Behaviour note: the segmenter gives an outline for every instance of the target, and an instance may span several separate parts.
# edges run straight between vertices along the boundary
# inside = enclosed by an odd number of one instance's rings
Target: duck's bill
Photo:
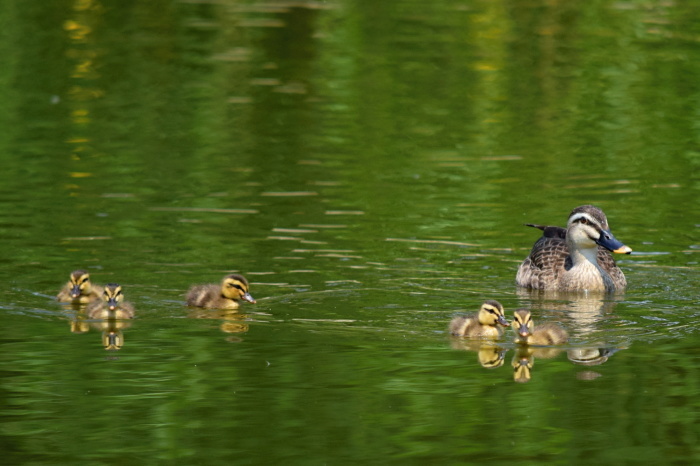
[[[242,297],[242,299],[250,303],[256,303],[256,301],[249,293],[245,293]]]
[[[499,324],[503,326],[510,326],[509,322],[503,316],[499,316],[497,321],[498,323]]]
[[[72,287],[71,292],[70,294],[72,298],[76,298],[80,296],[81,292],[79,285],[76,285]]]
[[[599,239],[595,242],[599,245],[606,248],[614,253],[623,254],[630,254],[632,251],[632,249],[621,242],[622,241],[617,240],[609,230],[602,230]]]

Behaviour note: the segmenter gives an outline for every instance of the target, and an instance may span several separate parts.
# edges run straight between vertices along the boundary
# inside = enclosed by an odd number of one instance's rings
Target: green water
[[[698,283],[700,279],[700,10],[691,2],[436,1],[268,3],[215,1],[77,1],[3,2],[0,8],[0,234],[3,239],[0,297],[0,443],[6,464],[512,464],[689,464],[698,461]],[[515,289],[515,271],[538,235],[522,223],[564,224],[571,209],[587,202],[603,207],[615,235],[636,251],[618,261],[629,281],[628,292],[615,296],[542,296]],[[516,350],[508,338],[482,351],[447,336],[446,327],[453,315],[476,310],[483,299],[499,299],[509,314],[517,307],[530,307],[537,321],[557,322],[570,332],[571,342],[559,351],[534,354],[529,382],[515,383],[512,363]],[[103,349],[104,322],[83,322],[79,314],[56,303],[55,295],[75,268],[86,268],[96,283],[119,282],[138,317],[120,329],[124,345],[118,352]],[[190,284],[217,282],[230,271],[246,274],[257,302],[236,313],[196,312],[183,305]],[[487,370],[478,359],[500,355],[504,364]],[[603,354],[590,365],[576,359],[588,353]]]

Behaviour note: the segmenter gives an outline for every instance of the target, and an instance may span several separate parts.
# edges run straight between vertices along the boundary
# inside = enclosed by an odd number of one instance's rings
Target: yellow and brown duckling
[[[90,304],[86,310],[88,316],[92,319],[130,319],[134,317],[135,312],[131,303],[124,301],[122,287],[117,284],[107,284],[105,286],[101,301],[96,301]]]
[[[462,337],[482,337],[497,338],[501,336],[504,331],[499,326],[507,327],[509,324],[505,318],[503,306],[497,301],[493,300],[487,300],[482,304],[478,313],[470,316],[460,316],[453,318],[449,326],[449,331],[452,335]]]
[[[547,323],[539,325],[536,329],[532,319],[531,312],[525,309],[519,309],[514,312],[514,319],[512,322],[512,326],[516,334],[515,342],[524,345],[545,346],[565,344],[568,340],[568,335],[566,331],[555,324]]]
[[[224,277],[220,285],[212,284],[198,285],[191,287],[187,294],[186,301],[188,306],[192,306],[213,309],[239,309],[239,301],[246,301],[252,303],[256,302],[249,292],[249,285],[247,280],[242,275],[232,274]]]
[[[527,288],[560,291],[603,291],[610,292],[623,290],[627,284],[624,274],[616,264],[611,253],[629,254],[633,250],[614,237],[610,230],[606,217],[602,210],[592,205],[585,205],[576,208],[570,213],[566,228],[530,224],[526,225],[543,230],[543,235],[534,245],[529,255],[519,267],[516,277],[516,282],[519,286]]]
[[[73,304],[84,304],[100,300],[103,291],[102,287],[92,284],[88,272],[81,270],[75,270],[70,275],[70,281],[58,292],[57,299],[61,302],[69,302]]]

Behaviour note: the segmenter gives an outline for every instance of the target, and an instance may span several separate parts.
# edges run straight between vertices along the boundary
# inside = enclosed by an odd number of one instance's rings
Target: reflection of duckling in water
[[[58,301],[63,302],[69,302],[73,304],[81,304],[93,302],[99,300],[102,293],[102,287],[92,284],[88,272],[81,270],[75,270],[70,275],[70,280],[60,291],[57,296]]]
[[[195,310],[188,315],[189,318],[202,319],[221,319],[222,321],[220,327],[221,331],[227,333],[243,333],[249,331],[249,325],[245,322],[247,316],[232,310],[218,310],[214,311],[206,310]]]
[[[498,302],[494,300],[487,300],[482,304],[478,313],[470,316],[460,316],[453,318],[449,326],[449,331],[453,336],[468,337],[482,337],[497,338],[501,336],[504,331],[498,325],[506,327],[510,324],[505,320],[503,306]]]
[[[512,326],[516,333],[515,343],[527,345],[542,346],[558,345],[568,342],[568,336],[567,332],[557,325],[548,323],[540,325],[536,329],[529,310],[523,309],[519,309],[514,312],[514,318]]]
[[[534,364],[533,351],[528,347],[521,347],[516,349],[516,352],[512,359],[511,364],[514,369],[513,377],[515,382],[524,383],[530,381],[531,377],[531,370]]]
[[[252,303],[256,302],[249,292],[249,285],[247,281],[243,276],[237,274],[233,274],[225,277],[222,281],[221,285],[211,284],[193,286],[188,292],[186,300],[188,305],[198,307],[214,309],[239,309],[239,300],[243,300]]]
[[[89,324],[93,329],[101,331],[101,340],[103,345],[106,350],[117,350],[121,349],[124,343],[124,336],[122,330],[128,328],[132,325],[132,321],[128,320],[104,319],[106,320],[94,321]]]
[[[522,383],[527,382],[531,379],[531,374],[534,364],[535,358],[550,359],[555,357],[564,351],[559,348],[540,347],[524,345],[518,345],[515,351],[511,364],[514,369],[514,381]]]
[[[476,341],[453,338],[451,348],[477,352],[478,360],[482,367],[489,369],[500,367],[504,364],[504,357],[507,350],[496,344],[486,341]]]
[[[122,286],[116,284],[107,284],[104,289],[102,300],[91,303],[86,310],[88,316],[92,319],[129,319],[133,318],[135,313],[133,307],[130,303],[123,300]]]

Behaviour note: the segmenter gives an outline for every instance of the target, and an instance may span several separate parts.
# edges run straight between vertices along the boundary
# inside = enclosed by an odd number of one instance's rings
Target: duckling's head
[[[591,205],[585,205],[576,208],[572,211],[568,219],[567,226],[567,240],[582,249],[594,249],[599,245],[615,253],[630,254],[633,250],[614,237],[609,228],[606,216],[601,209]]]
[[[110,311],[115,310],[123,299],[122,287],[118,284],[111,283],[104,286],[103,299],[107,304]]]
[[[512,327],[516,333],[519,337],[526,338],[531,335],[534,330],[534,324],[531,317],[531,311],[524,309],[517,309],[514,313],[514,319],[512,322]]]
[[[91,286],[89,275],[86,271],[80,270],[74,270],[70,275],[70,280],[69,284],[71,287],[70,295],[72,298],[76,298],[82,294],[87,294],[90,292]]]
[[[482,304],[478,314],[478,320],[480,324],[485,325],[494,326],[498,324],[507,327],[509,324],[504,315],[504,308],[498,301],[492,300],[487,300]]]
[[[252,303],[256,302],[249,292],[249,285],[247,280],[241,275],[233,274],[225,277],[222,282],[222,295],[226,298],[236,300],[243,300]]]

